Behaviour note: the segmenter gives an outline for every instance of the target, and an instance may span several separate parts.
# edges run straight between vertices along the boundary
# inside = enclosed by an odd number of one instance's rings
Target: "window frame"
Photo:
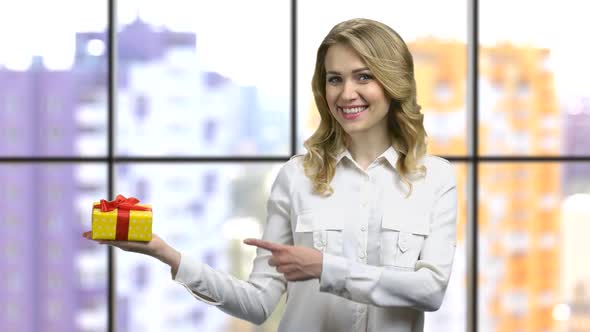
[[[467,201],[466,248],[467,283],[466,294],[466,330],[478,332],[478,286],[477,281],[478,269],[478,217],[479,165],[491,163],[521,163],[536,162],[543,163],[590,162],[590,155],[529,156],[521,155],[508,156],[480,155],[478,148],[479,142],[478,122],[479,76],[479,0],[467,0],[467,73],[466,120],[467,156],[447,155],[440,156],[452,162],[465,163],[467,167],[467,179],[466,183]],[[114,135],[117,91],[116,81],[117,65],[117,29],[116,0],[107,0],[108,21],[107,28],[108,41],[107,50],[108,61],[107,131],[107,156],[99,157],[45,156],[35,157],[0,156],[0,165],[15,164],[82,164],[87,163],[107,166],[107,192],[110,200],[114,198],[114,173],[115,167],[122,164],[147,163],[253,163],[286,162],[297,153],[297,54],[297,0],[290,0],[291,38],[290,70],[291,76],[290,95],[290,127],[291,131],[289,155],[268,157],[260,156],[204,156],[128,157],[115,155],[115,139]],[[113,247],[108,247],[108,261],[107,321],[108,332],[116,331],[116,289],[115,253]]]

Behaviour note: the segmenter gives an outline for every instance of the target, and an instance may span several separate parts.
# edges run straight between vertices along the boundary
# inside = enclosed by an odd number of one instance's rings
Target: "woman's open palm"
[[[93,240],[94,241],[101,244],[111,245],[126,251],[139,253],[151,256],[158,258],[159,256],[167,245],[160,237],[155,234],[152,235],[152,240],[148,242],[127,241],[109,240]],[[83,233],[83,237],[92,240],[92,230]]]

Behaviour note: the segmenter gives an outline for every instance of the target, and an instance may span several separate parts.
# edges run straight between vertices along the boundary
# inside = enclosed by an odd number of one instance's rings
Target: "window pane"
[[[481,1],[480,14],[480,107],[480,153],[495,155],[535,155],[590,154],[590,145],[583,143],[589,140],[588,134],[590,126],[590,93],[587,88],[590,84],[590,46],[585,42],[590,26],[587,15],[590,10],[590,3],[583,1],[503,1]]]
[[[106,168],[98,165],[51,164],[47,165],[15,164],[2,164],[0,169],[0,223],[2,230],[0,234],[0,274],[3,280],[0,287],[0,323],[3,330],[28,332],[45,331],[105,331],[107,324],[107,265],[106,248],[97,246],[82,238],[81,233],[90,228],[91,203],[93,198],[105,196]]]
[[[2,49],[0,56],[0,156],[95,156],[104,155],[106,151],[106,68],[104,33],[106,22],[106,2],[97,0],[80,2],[71,0],[52,1],[27,0],[16,3],[4,2],[0,5],[0,42]]]
[[[255,254],[254,248],[241,243],[242,239],[249,237],[260,237],[266,221],[266,204],[272,183],[281,164],[195,164],[132,165],[124,164],[117,167],[117,192],[131,194],[144,202],[152,204],[154,215],[153,231],[183,254],[200,260],[208,265],[244,280],[249,276]],[[213,306],[198,301],[182,286],[172,281],[169,267],[154,259],[141,255],[117,250],[117,319],[122,331],[254,331],[256,326],[232,317]],[[269,320],[255,331],[276,331],[282,313],[283,299]]]
[[[252,262],[255,252],[240,242],[243,238],[260,236],[266,221],[266,200],[280,164],[232,165],[209,164],[193,165],[125,165],[117,167],[117,193],[132,193],[142,201],[153,204],[155,218],[153,228],[155,232],[183,253],[242,279],[247,279],[252,267]],[[182,287],[171,280],[169,267],[155,260],[141,255],[117,251],[118,321],[124,331],[202,330],[211,331],[253,331],[254,325],[234,318],[209,305],[197,301]],[[438,312],[428,313],[426,331],[437,331],[441,330],[459,331],[465,328],[465,232],[466,210],[465,196],[466,180],[466,164],[455,164],[458,187],[458,214],[457,251],[450,283],[443,305]],[[275,331],[283,311],[281,300],[280,306],[259,331]]]
[[[253,1],[225,0],[201,2],[177,1],[119,2],[118,67],[119,73],[116,154],[153,156],[174,155],[289,155],[290,131],[290,8],[288,1],[257,0]]]
[[[588,251],[587,234],[590,230],[590,184],[587,179],[590,172],[590,163],[500,163],[482,166],[479,208],[479,303],[480,313],[479,326],[481,331],[529,331],[533,332],[558,331],[584,331],[590,318],[590,298],[588,294],[590,268],[579,260],[580,254]],[[578,171],[584,171],[584,177]]]
[[[361,7],[356,1],[329,0],[316,2],[304,1],[298,3],[298,25],[297,76],[298,84],[297,91],[299,142],[299,150],[304,152],[303,143],[315,130],[319,123],[319,115],[314,103],[311,91],[311,80],[315,64],[317,48],[332,26],[341,21],[357,17],[364,17],[382,21],[397,31],[405,41],[413,54],[417,87],[418,104],[422,105],[422,111],[425,115],[424,125],[429,137],[428,152],[433,154],[454,155],[464,155],[466,151],[466,113],[465,115],[467,9],[465,0],[442,1],[381,1],[375,0],[365,1]]]

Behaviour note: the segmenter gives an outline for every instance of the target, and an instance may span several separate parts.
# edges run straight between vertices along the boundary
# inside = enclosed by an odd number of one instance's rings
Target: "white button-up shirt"
[[[456,180],[452,165],[442,158],[427,155],[420,162],[427,167],[427,176],[413,181],[413,193],[406,199],[407,185],[401,181],[395,167],[397,152],[390,147],[365,170],[354,161],[348,150],[338,155],[335,175],[331,183],[334,193],[328,198],[313,194],[311,181],[304,174],[301,156],[295,156],[280,169],[273,185],[267,207],[268,216],[263,239],[277,243],[311,247],[323,252],[323,270],[320,278],[305,281],[289,282],[268,263],[271,252],[258,248],[251,275],[247,281],[240,280],[182,255],[175,280],[185,286],[197,299],[214,305],[225,312],[257,324],[263,323],[273,311],[282,294],[287,290],[287,304],[278,331],[299,332],[353,331],[398,332],[423,331],[424,311],[437,310],[441,304],[449,280],[455,248],[457,203]]]

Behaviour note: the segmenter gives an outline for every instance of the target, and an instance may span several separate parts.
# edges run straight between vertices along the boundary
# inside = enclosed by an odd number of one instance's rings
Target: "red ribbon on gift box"
[[[117,195],[116,199],[112,201],[101,199],[99,204],[95,204],[93,208],[100,208],[102,212],[108,212],[117,209],[116,240],[128,240],[129,220],[130,210],[148,211],[152,211],[151,207],[138,206],[139,200],[134,197],[127,198],[122,195]]]

